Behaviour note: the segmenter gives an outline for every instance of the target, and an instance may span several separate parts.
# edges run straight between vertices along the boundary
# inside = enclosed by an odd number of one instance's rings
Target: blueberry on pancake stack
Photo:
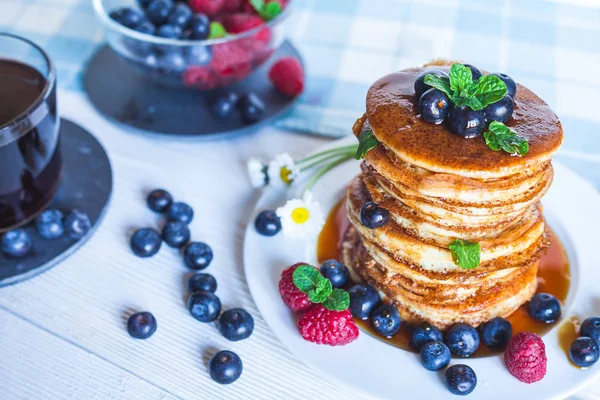
[[[444,330],[459,321],[475,326],[499,316],[507,317],[536,292],[538,262],[549,244],[544,218],[539,201],[551,185],[553,174],[551,159],[562,143],[563,133],[559,119],[542,99],[504,74],[481,74],[474,66],[439,62],[422,68],[411,68],[383,77],[372,85],[367,96],[366,113],[354,124],[353,131],[360,143],[357,158],[363,157],[362,172],[348,187],[346,205],[350,225],[341,244],[341,255],[355,280],[367,282],[376,288],[386,301],[397,307],[403,320],[412,323],[427,321]]]

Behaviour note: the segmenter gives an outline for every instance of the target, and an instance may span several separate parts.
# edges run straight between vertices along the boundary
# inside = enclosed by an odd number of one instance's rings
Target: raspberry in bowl
[[[284,41],[284,22],[290,12],[290,0],[265,0],[261,9],[257,9],[247,0],[234,1],[216,0],[93,0],[95,10],[104,26],[106,40],[111,48],[134,70],[153,81],[166,87],[208,90],[227,86],[244,79],[268,60]]]

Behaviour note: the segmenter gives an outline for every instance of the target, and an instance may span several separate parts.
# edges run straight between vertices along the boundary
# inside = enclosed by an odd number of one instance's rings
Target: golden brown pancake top
[[[403,160],[433,171],[456,173],[460,175],[475,176],[486,178],[505,176],[518,172],[516,169],[548,160],[562,143],[563,135],[561,123],[555,114],[543,100],[522,85],[518,85],[513,116],[506,124],[529,141],[530,150],[524,157],[513,156],[503,151],[492,151],[485,143],[483,135],[472,139],[467,139],[452,133],[443,125],[431,124],[421,119],[414,94],[414,81],[423,70],[435,68],[411,68],[388,75],[375,82],[367,93],[367,117],[377,139],[395,153]],[[449,67],[434,67],[438,69],[448,71]]]

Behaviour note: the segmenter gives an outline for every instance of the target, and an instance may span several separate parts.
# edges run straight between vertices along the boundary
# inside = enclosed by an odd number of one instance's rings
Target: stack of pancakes
[[[525,87],[518,85],[513,118],[506,124],[529,141],[530,151],[523,157],[491,150],[482,137],[467,139],[451,133],[444,126],[426,123],[419,117],[413,86],[416,78],[426,67],[405,70],[383,77],[371,87],[367,96],[367,113],[356,122],[353,130],[357,138],[363,130],[371,129],[380,144],[365,155],[361,174],[349,185],[346,202],[347,214],[351,223],[340,246],[341,259],[350,269],[354,279],[369,283],[381,293],[384,299],[397,307],[403,320],[412,323],[427,321],[444,330],[459,321],[475,326],[498,316],[507,317],[536,292],[538,262],[549,244],[544,219],[539,201],[551,184],[553,176],[551,158],[560,146],[563,136],[561,124],[548,105]],[[481,261],[478,267],[469,270],[458,267],[448,247],[456,239],[478,242],[481,247]],[[373,230],[366,227],[360,221],[361,207],[370,200],[390,211],[389,223]]]

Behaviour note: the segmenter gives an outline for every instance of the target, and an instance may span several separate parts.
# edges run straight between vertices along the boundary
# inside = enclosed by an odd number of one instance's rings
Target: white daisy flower
[[[283,153],[276,156],[275,159],[270,162],[267,171],[269,185],[279,188],[284,188],[289,186],[298,177],[300,170],[296,165],[294,161],[290,155],[286,153]]]
[[[306,192],[302,200],[298,199],[289,200],[285,205],[276,210],[276,214],[281,220],[282,230],[284,235],[292,238],[303,239],[312,235],[319,233],[324,223],[323,215],[318,203],[312,201],[312,192]]]
[[[267,166],[263,164],[262,160],[255,158],[251,158],[247,163],[247,170],[251,185],[255,188],[259,188],[267,185],[268,183]]]

